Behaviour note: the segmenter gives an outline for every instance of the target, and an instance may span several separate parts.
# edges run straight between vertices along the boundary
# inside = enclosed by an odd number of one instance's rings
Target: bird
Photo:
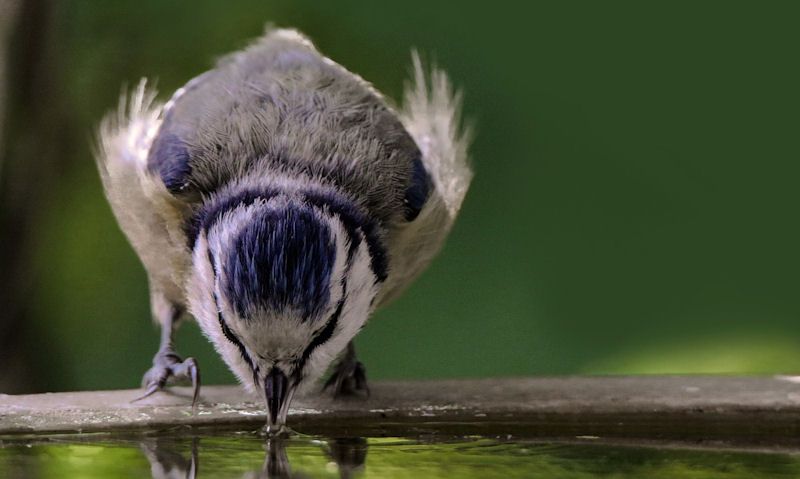
[[[415,50],[411,54],[412,70],[401,105],[397,106],[361,77],[320,53],[308,37],[293,29],[267,27],[263,35],[239,51],[221,57],[213,68],[190,80],[165,102],[157,101],[157,92],[145,78],[120,98],[119,106],[100,122],[95,158],[105,195],[121,229],[139,257],[147,274],[152,317],[161,330],[159,348],[142,380],[144,398],[176,382],[193,382],[192,406],[196,407],[201,383],[197,360],[179,355],[174,344],[175,329],[192,317],[245,389],[266,401],[267,431],[283,429],[296,391],[331,393],[336,397],[369,394],[365,367],[357,357],[353,341],[375,310],[396,299],[429,264],[441,249],[460,209],[473,175],[468,153],[472,130],[461,119],[462,97],[441,68],[424,66]]]

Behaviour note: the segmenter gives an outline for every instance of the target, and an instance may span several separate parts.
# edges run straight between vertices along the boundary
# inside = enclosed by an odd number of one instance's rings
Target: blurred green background
[[[589,373],[764,373],[800,371],[800,228],[798,222],[800,163],[800,70],[798,59],[800,4],[793,2],[671,2],[605,1],[514,2],[236,1],[165,2],[158,0],[1,0],[15,12],[6,30],[6,101],[0,161],[0,390],[5,392],[136,387],[158,345],[158,332],[150,321],[146,280],[142,267],[116,225],[103,196],[92,158],[91,137],[100,118],[116,105],[122,85],[132,86],[143,76],[157,79],[162,99],[224,54],[244,46],[269,23],[300,28],[328,55],[399,100],[414,46],[447,70],[465,94],[465,112],[478,126],[472,153],[476,176],[452,236],[441,256],[402,299],[376,315],[356,342],[371,378],[427,378]],[[198,358],[207,384],[234,381],[193,323],[179,331],[178,351]]]

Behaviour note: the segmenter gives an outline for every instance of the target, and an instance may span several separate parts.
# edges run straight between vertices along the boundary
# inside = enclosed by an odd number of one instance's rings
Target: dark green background
[[[798,181],[800,90],[798,4],[793,2],[436,2],[196,1],[192,2],[67,0],[56,3],[48,38],[63,97],[71,167],[64,170],[36,228],[30,344],[43,390],[136,387],[157,345],[157,331],[150,322],[145,274],[105,204],[90,152],[90,134],[103,114],[115,106],[122,84],[134,85],[142,75],[157,79],[164,98],[190,78],[210,67],[215,57],[248,44],[268,22],[302,29],[326,54],[399,100],[413,46],[438,62],[465,93],[465,113],[478,126],[472,153],[476,176],[450,240],[438,260],[401,300],[378,313],[356,342],[372,378],[413,378],[585,373],[714,372],[788,372],[800,370]],[[229,382],[232,377],[192,323],[181,330],[178,351],[199,358],[206,383]]]

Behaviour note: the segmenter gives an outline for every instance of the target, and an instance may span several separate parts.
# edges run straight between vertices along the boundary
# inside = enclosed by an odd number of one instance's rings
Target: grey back
[[[405,193],[411,185],[414,164],[419,161],[419,150],[396,116],[366,82],[322,56],[310,45],[299,40],[268,34],[244,51],[223,58],[215,68],[189,83],[166,111],[163,123],[148,157],[148,168],[158,173],[170,191],[189,200],[207,196],[234,179],[255,175],[267,176],[282,173],[313,178],[335,186],[366,208],[377,220],[390,221],[402,213]]]

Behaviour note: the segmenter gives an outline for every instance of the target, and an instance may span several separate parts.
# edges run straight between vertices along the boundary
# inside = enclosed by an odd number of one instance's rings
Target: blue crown
[[[237,312],[242,317],[246,319],[253,310],[264,309],[280,312],[291,310],[300,312],[304,318],[313,318],[326,308],[330,300],[330,280],[336,256],[336,249],[329,226],[307,205],[291,202],[279,209],[267,209],[258,211],[233,241],[224,262],[225,278],[223,285]]]

